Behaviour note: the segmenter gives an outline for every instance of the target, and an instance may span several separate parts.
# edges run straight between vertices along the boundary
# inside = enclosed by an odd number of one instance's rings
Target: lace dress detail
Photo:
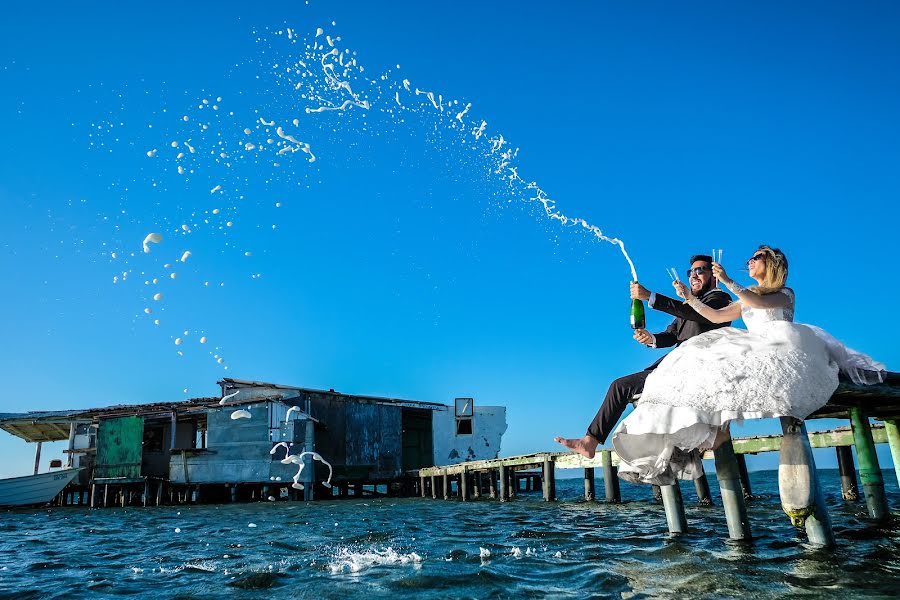
[[[885,367],[866,356],[851,350],[818,328],[793,323],[794,293],[786,288],[780,292],[788,297],[790,303],[782,308],[758,309],[742,306],[742,316],[747,330],[731,327],[717,329],[689,339],[670,353],[647,379],[639,404],[613,433],[612,442],[622,461],[619,475],[626,479],[662,484],[672,483],[675,478],[694,479],[703,474],[701,452],[711,447],[720,428],[732,421],[787,416],[803,419],[827,402],[837,387],[839,364],[844,367],[848,357],[856,358],[858,370],[878,379],[874,372]]]

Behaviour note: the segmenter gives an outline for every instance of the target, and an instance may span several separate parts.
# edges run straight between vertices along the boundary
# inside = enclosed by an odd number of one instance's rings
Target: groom
[[[644,370],[616,379],[610,386],[602,405],[582,438],[554,438],[558,443],[588,458],[592,458],[598,445],[604,443],[624,411],[627,404],[632,401],[635,395],[642,392],[645,380],[664,358],[663,356]],[[675,319],[663,332],[652,334],[643,329],[635,330],[634,339],[648,347],[663,348],[675,346],[692,337],[713,329],[730,325],[730,322],[715,324],[700,315],[686,304],[658,293],[651,292],[638,283],[631,283],[631,299],[648,300],[650,308],[673,315]],[[731,303],[731,298],[724,292],[715,287],[712,271],[712,258],[707,255],[694,255],[690,261],[690,268],[687,273],[692,294],[711,308],[720,309]]]

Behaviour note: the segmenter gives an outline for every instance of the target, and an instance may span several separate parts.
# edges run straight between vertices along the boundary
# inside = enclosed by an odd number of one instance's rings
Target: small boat
[[[82,468],[73,468],[33,475],[0,479],[0,506],[15,506],[42,505],[51,501],[75,478]]]

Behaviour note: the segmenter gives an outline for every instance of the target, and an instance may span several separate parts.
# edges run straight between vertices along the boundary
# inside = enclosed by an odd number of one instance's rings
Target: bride
[[[620,475],[624,479],[664,485],[674,483],[674,478],[694,479],[703,474],[701,452],[717,446],[731,421],[788,416],[802,419],[827,403],[837,387],[839,369],[857,383],[875,384],[883,380],[885,366],[849,348],[819,328],[793,323],[795,298],[793,290],[784,286],[788,275],[788,260],[779,249],[763,245],[747,260],[749,274],[758,284],[746,288],[733,281],[718,263],[713,263],[713,273],[739,300],[721,309],[713,309],[699,301],[681,281],[674,282],[677,294],[703,317],[718,323],[743,319],[748,329],[725,327],[689,339],[668,355],[648,378],[636,409],[614,431],[611,442],[621,460]]]

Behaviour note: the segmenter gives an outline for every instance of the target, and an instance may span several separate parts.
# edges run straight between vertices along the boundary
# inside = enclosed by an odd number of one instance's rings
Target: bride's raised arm
[[[728,277],[723,268],[717,263],[713,263],[713,271],[718,280],[737,296],[741,302],[752,308],[761,309],[782,308],[789,307],[793,302],[793,294],[786,291],[779,293],[762,294],[746,288],[738,284]]]
[[[673,282],[677,295],[685,299],[686,303],[699,314],[711,322],[716,323],[723,323],[738,320],[741,316],[741,304],[739,301],[730,304],[720,309],[716,309],[707,305],[693,295],[684,283],[680,281]]]

